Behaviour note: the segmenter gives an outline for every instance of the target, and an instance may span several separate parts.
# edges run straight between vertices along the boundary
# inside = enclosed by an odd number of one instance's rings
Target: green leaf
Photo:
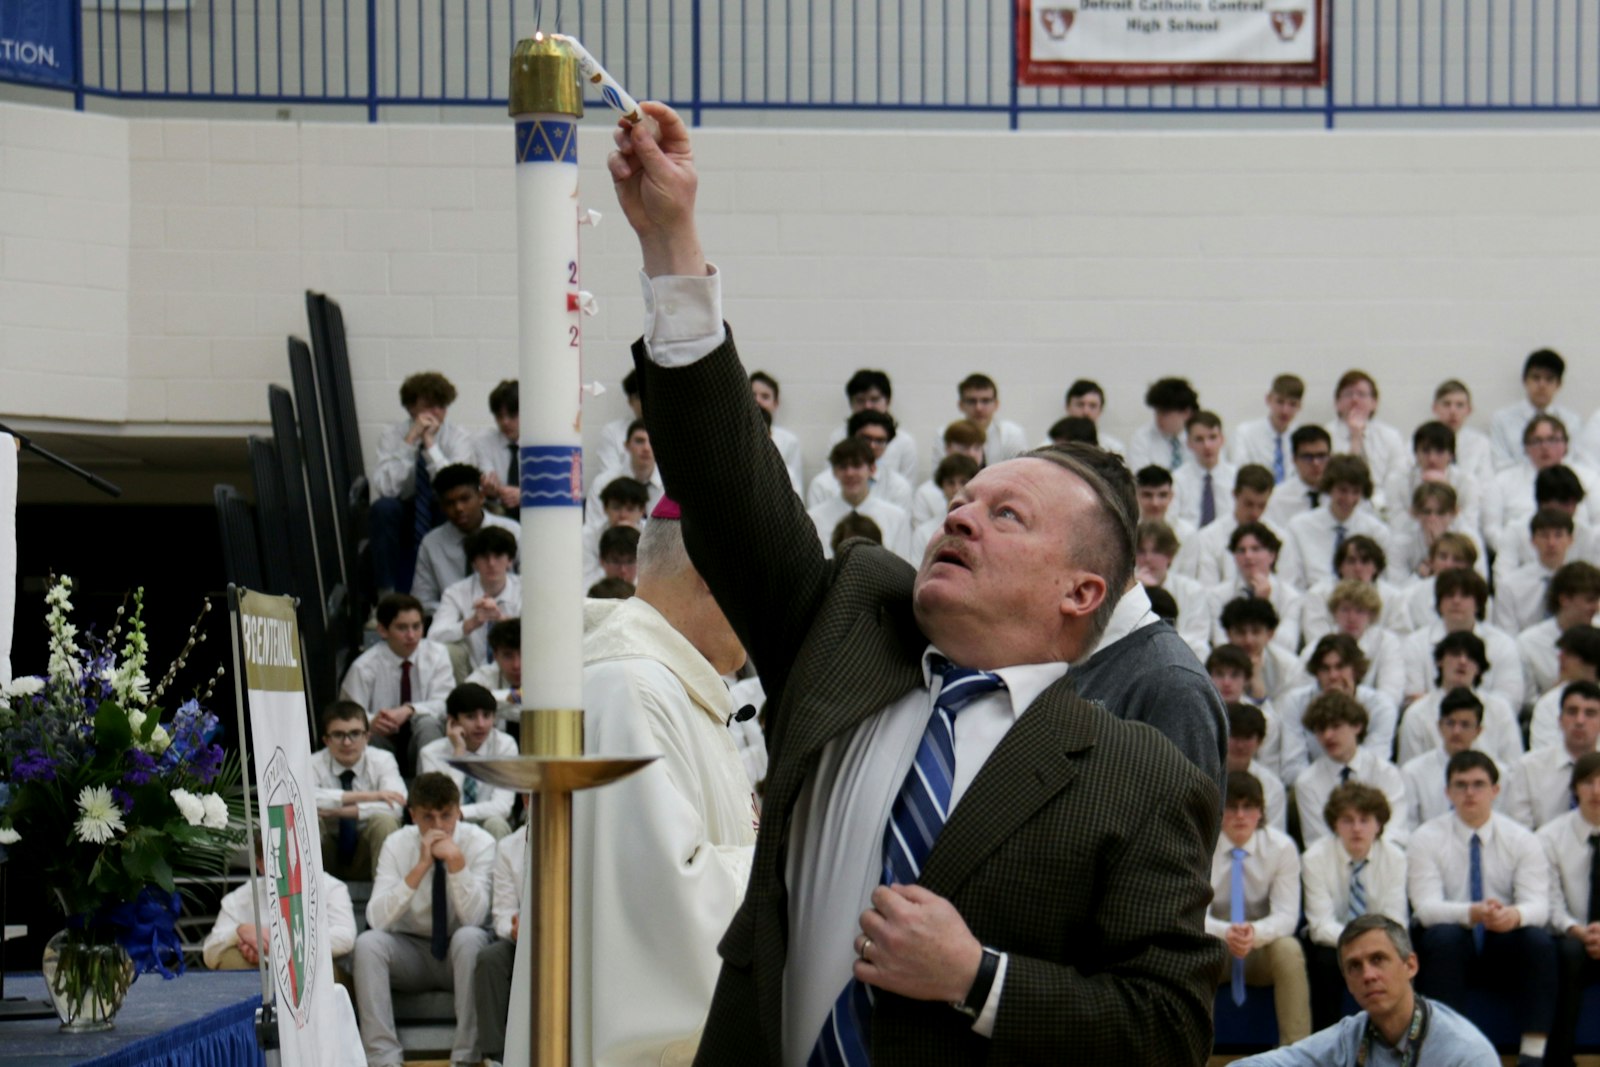
[[[126,712],[114,701],[104,701],[98,707],[95,718],[95,737],[97,749],[102,753],[109,752],[119,755],[132,743],[132,732],[129,725]]]
[[[154,731],[160,723],[160,715],[158,709],[149,706],[145,709],[146,719],[140,730],[140,745],[148,744],[153,736]]]

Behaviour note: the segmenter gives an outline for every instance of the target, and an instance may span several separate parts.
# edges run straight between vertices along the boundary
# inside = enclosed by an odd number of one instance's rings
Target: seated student
[[[586,598],[599,600],[608,599],[628,599],[635,595],[635,584],[624,579],[613,577],[607,577],[593,584],[586,592]]]
[[[1505,550],[1523,538],[1528,519],[1543,502],[1541,495],[1561,500],[1576,498],[1581,506],[1573,508],[1575,523],[1584,528],[1585,540],[1597,517],[1596,502],[1590,497],[1600,475],[1568,457],[1566,429],[1558,420],[1541,415],[1531,422],[1526,433],[1527,462],[1499,472],[1486,495],[1483,524],[1491,543],[1498,550]],[[1539,490],[1540,478],[1546,478],[1548,484],[1543,495]]]
[[[481,484],[488,508],[495,514],[515,517],[519,514],[521,497],[520,474],[520,418],[519,383],[515,378],[500,381],[488,396],[488,403],[495,425],[473,436],[473,465],[482,472]]]
[[[1404,695],[1405,663],[1401,639],[1377,622],[1383,615],[1383,601],[1375,586],[1370,583],[1347,579],[1339,581],[1328,593],[1326,607],[1334,623],[1334,632],[1343,632],[1354,638],[1370,663],[1365,681],[1399,707]]]
[[[1226,765],[1228,773],[1245,773],[1255,778],[1263,791],[1266,824],[1279,833],[1287,834],[1287,792],[1282,782],[1272,770],[1255,758],[1265,739],[1267,731],[1267,716],[1259,706],[1230,700],[1227,705],[1229,726],[1229,747]],[[1238,650],[1225,645],[1213,652],[1207,663],[1208,672],[1215,678],[1218,674],[1236,672],[1238,666],[1217,654]]]
[[[1506,777],[1503,811],[1507,817],[1528,828],[1536,830],[1570,809],[1574,801],[1568,785],[1572,769],[1578,759],[1595,750],[1600,739],[1600,687],[1591,682],[1574,682],[1563,688],[1559,722],[1562,738],[1561,744],[1533,749],[1511,766]]]
[[[1071,443],[1080,443],[1101,447],[1097,428],[1093,420],[1079,416],[1066,416],[1052,424],[1047,434],[1047,443],[1059,446]]]
[[[521,629],[520,618],[509,618],[493,624],[489,627],[487,639],[492,658],[489,662],[479,665],[464,682],[480,685],[496,696],[496,726],[517,739],[520,720]]]
[[[1308,648],[1322,637],[1337,628],[1326,601],[1336,586],[1342,581],[1356,581],[1373,586],[1380,597],[1382,608],[1377,624],[1398,634],[1404,632],[1396,624],[1396,619],[1406,600],[1406,590],[1386,579],[1387,555],[1379,544],[1371,538],[1363,535],[1356,535],[1345,540],[1335,552],[1334,560],[1337,573],[1314,583],[1299,600],[1301,612],[1301,638]]]
[[[1451,1008],[1415,993],[1411,984],[1420,966],[1405,924],[1373,911],[1347,923],[1336,947],[1346,986],[1362,1009],[1297,1044],[1235,1061],[1235,1067],[1499,1067],[1501,1061],[1494,1047],[1471,1022]]]
[[[983,452],[986,435],[984,431],[965,419],[951,422],[944,430],[945,454],[940,460],[932,477],[917,488],[912,502],[911,513],[913,526],[919,526],[935,518],[942,520],[947,510],[950,494],[946,494],[938,472],[944,469],[944,460],[954,456],[963,456],[971,461],[971,469],[974,474],[983,464]]]
[[[584,455],[584,468],[597,472],[590,488],[597,488],[606,485],[605,474],[625,465],[627,458],[627,443],[632,425],[643,419],[642,404],[637,370],[631,370],[620,380],[629,411],[628,415],[608,422],[602,426],[593,456]]]
[[[1456,528],[1480,537],[1482,513],[1482,492],[1487,483],[1476,480],[1472,472],[1456,463],[1456,433],[1448,426],[1436,420],[1420,424],[1412,436],[1414,464],[1402,471],[1389,496],[1397,506],[1401,502],[1409,502],[1412,517],[1421,522],[1416,497],[1417,490],[1425,485],[1448,487],[1454,492],[1451,523],[1434,524],[1435,534],[1444,528]],[[1396,530],[1409,524],[1403,519],[1396,517]]]
[[[373,499],[369,517],[375,578],[380,591],[411,592],[419,543],[423,535],[443,520],[432,481],[449,464],[469,464],[474,456],[470,433],[445,419],[457,395],[455,387],[438,372],[420,372],[406,377],[398,393],[407,418],[385,427],[378,440],[376,459],[370,478]]]
[[[1097,438],[1092,442],[1104,450],[1126,456],[1128,450],[1122,441],[1101,431],[1098,425],[1105,408],[1104,392],[1098,383],[1089,379],[1077,379],[1068,388],[1064,402],[1066,416],[1086,418],[1095,424]]]
[[[629,477],[647,487],[647,513],[663,495],[664,491],[660,472],[655,462],[647,427],[642,419],[637,419],[628,425],[624,446],[625,452],[620,464],[600,473],[586,502],[584,523],[586,528],[604,528],[609,522],[599,491],[619,477]]]
[[[773,423],[769,423],[770,438],[777,449],[789,475],[792,487],[799,494],[804,483],[802,479],[802,447],[799,438],[792,432]],[[772,420],[776,419],[781,401],[781,389],[777,379],[758,369],[749,375],[752,392],[757,404]]]
[[[374,864],[387,837],[399,828],[405,797],[405,785],[394,756],[385,750],[368,748],[368,716],[362,705],[341,699],[324,708],[321,717],[321,736],[324,747],[312,754],[311,761],[321,833],[321,848],[324,869],[349,880],[370,880]]]
[[[464,545],[471,572],[470,576],[446,586],[429,631],[430,639],[449,648],[464,645],[466,650],[462,667],[457,673],[464,678],[475,666],[490,661],[486,631],[493,623],[521,615],[521,578],[511,569],[518,549],[516,539],[506,530],[490,527],[471,534]]]
[[[1473,411],[1470,391],[1464,383],[1455,379],[1447,379],[1435,389],[1432,411],[1434,418],[1455,433],[1455,467],[1467,477],[1474,479],[1482,489],[1493,479],[1492,447],[1488,435],[1465,424]]]
[[[381,640],[362,653],[351,664],[341,684],[341,697],[362,707],[368,715],[371,743],[394,754],[400,762],[402,773],[415,766],[417,754],[424,745],[444,735],[443,704],[455,682],[449,654],[445,647],[423,637],[422,603],[407,594],[389,594],[380,599],[375,610],[376,628]]]
[[[1172,560],[1179,552],[1179,543],[1171,528],[1164,522],[1141,521],[1136,528],[1136,578],[1143,586],[1164,588],[1173,598],[1180,612],[1176,629],[1198,658],[1203,658],[1210,649],[1210,598],[1207,590],[1196,581],[1171,571]]]
[[[942,530],[950,502],[954,497],[979,470],[979,464],[968,455],[952,454],[941,460],[931,481],[937,488],[941,501],[938,512],[915,526],[911,534],[910,559],[921,560],[929,542]]]
[[[1422,989],[1446,1004],[1464,1011],[1468,987],[1490,987],[1514,1005],[1523,1033],[1521,1056],[1537,1064],[1550,1032],[1556,989],[1556,955],[1546,927],[1549,909],[1549,872],[1546,857],[1533,833],[1492,809],[1499,792],[1497,767],[1486,754],[1469,750],[1454,755],[1447,766],[1448,795],[1454,810],[1418,827],[1408,846],[1408,888],[1416,923],[1421,927]]]
[[[1395,573],[1425,580],[1433,575],[1431,556],[1433,547],[1447,532],[1471,539],[1478,559],[1473,568],[1487,577],[1487,568],[1483,561],[1486,557],[1476,533],[1469,529],[1460,512],[1457,492],[1451,485],[1441,482],[1424,482],[1409,494],[1410,508],[1408,519],[1395,523],[1390,546]]]
[[[1586,624],[1571,627],[1557,640],[1558,660],[1558,681],[1535,703],[1529,727],[1529,749],[1535,749],[1560,744],[1562,739],[1559,723],[1562,695],[1567,685],[1575,681],[1600,682],[1600,628]]]
[[[1528,533],[1532,515],[1550,507],[1570,515],[1573,521],[1573,546],[1570,553],[1576,558],[1593,559],[1600,558],[1600,536],[1585,505],[1588,495],[1583,482],[1573,470],[1565,466],[1558,465],[1541,471],[1534,478],[1533,498],[1534,506],[1520,526],[1501,525],[1498,530],[1485,529],[1496,552],[1495,573],[1497,578],[1537,559],[1537,554]]]
[[[1557,683],[1560,670],[1557,645],[1560,635],[1577,626],[1593,624],[1600,607],[1600,569],[1586,562],[1570,562],[1559,568],[1551,578],[1546,592],[1544,608],[1554,614],[1522,630],[1516,638],[1527,685],[1527,703],[1531,703]]]
[[[1219,616],[1219,625],[1226,641],[1247,654],[1251,667],[1247,697],[1254,703],[1279,700],[1290,691],[1307,683],[1309,679],[1299,659],[1274,639],[1280,623],[1278,615],[1269,598],[1239,597],[1225,604]]]
[[[851,415],[846,425],[849,437],[860,439],[870,446],[875,470],[870,481],[870,490],[874,496],[898,507],[910,514],[914,495],[913,483],[893,469],[879,465],[897,431],[895,420],[885,413],[869,409]],[[806,497],[808,506],[814,507],[837,498],[840,494],[839,482],[831,470],[823,470],[811,481]]]
[[[649,488],[628,475],[614,479],[601,489],[600,498],[605,514],[603,526],[585,525],[583,532],[584,558],[584,579],[586,586],[606,575],[601,562],[601,542],[607,532],[619,529],[630,529],[634,531],[634,542],[645,520],[645,511],[649,503]]]
[[[1509,633],[1516,634],[1550,617],[1553,613],[1547,609],[1547,595],[1552,577],[1568,560],[1574,541],[1574,525],[1571,515],[1557,508],[1540,508],[1529,522],[1529,533],[1536,559],[1516,567],[1495,567],[1495,601],[1491,621]]]
[[[889,376],[881,370],[862,369],[855,372],[845,385],[851,416],[866,409],[891,414],[892,386]],[[916,443],[913,436],[901,427],[884,450],[883,466],[898,473],[910,483],[915,484],[917,469]],[[850,435],[844,423],[836,425],[829,439],[829,447]]]
[[[1263,521],[1274,485],[1270,471],[1260,465],[1248,464],[1238,469],[1232,487],[1232,511],[1226,515],[1220,515],[1187,543],[1193,547],[1184,552],[1176,564],[1181,572],[1210,587],[1237,580],[1237,570],[1229,544],[1233,531],[1241,526],[1260,522],[1273,532],[1281,544],[1282,532]]]
[[[1279,621],[1273,636],[1274,644],[1291,653],[1298,648],[1300,637],[1298,621],[1301,611],[1298,602],[1301,594],[1275,572],[1281,545],[1275,533],[1262,522],[1253,522],[1236,526],[1228,538],[1228,548],[1234,564],[1234,579],[1210,588],[1213,605],[1225,605],[1233,599],[1253,599],[1266,601],[1272,605]]]
[[[1426,566],[1427,574],[1402,590],[1393,602],[1397,606],[1387,614],[1386,625],[1403,636],[1427,627],[1436,620],[1436,585],[1439,575],[1450,569],[1468,568],[1484,575],[1481,555],[1476,543],[1467,535],[1454,531],[1447,531],[1439,536],[1430,547]]]
[[[1283,482],[1293,474],[1293,445],[1291,440],[1302,406],[1305,387],[1303,380],[1296,375],[1282,374],[1274,378],[1265,399],[1267,411],[1266,417],[1246,421],[1237,426],[1231,440],[1230,455],[1235,465],[1257,464],[1269,471],[1275,485]]]
[[[1159,587],[1140,587],[1144,589],[1152,614],[1169,625],[1176,631],[1180,614],[1177,602],[1167,590]]]
[[[1027,434],[1020,425],[1012,421],[996,417],[1000,405],[997,386],[993,379],[981,373],[973,373],[958,383],[958,401],[961,415],[986,433],[985,463],[994,464],[1014,457],[1029,449]],[[942,444],[936,441],[932,459],[935,464],[943,455]]]
[[[1288,836],[1262,824],[1265,804],[1261,784],[1247,773],[1228,773],[1221,834],[1213,854],[1212,873],[1213,900],[1205,918],[1206,931],[1223,942],[1228,952],[1219,982],[1231,985],[1234,1004],[1244,1003],[1246,985],[1273,987],[1280,1043],[1290,1044],[1310,1034],[1310,1009],[1304,957],[1294,933],[1300,914],[1300,860],[1294,843]]]
[[[1435,581],[1435,618],[1426,626],[1404,638],[1407,661],[1406,694],[1412,699],[1426,692],[1432,672],[1433,649],[1447,633],[1472,632],[1483,640],[1490,665],[1482,680],[1482,687],[1497,694],[1513,708],[1520,708],[1525,698],[1525,684],[1515,640],[1503,631],[1485,622],[1489,588],[1482,576],[1469,569],[1459,568],[1444,571]]]
[[[1491,430],[1492,460],[1497,471],[1517,466],[1523,459],[1524,432],[1531,421],[1539,416],[1549,416],[1560,420],[1564,426],[1573,427],[1580,425],[1582,417],[1576,412],[1555,402],[1562,385],[1566,363],[1559,354],[1549,349],[1538,349],[1524,360],[1522,380],[1525,396],[1522,400],[1497,410],[1492,417]]]
[[[1359,681],[1368,675],[1370,665],[1354,639],[1343,633],[1334,633],[1320,639],[1306,662],[1314,681],[1288,693],[1275,705],[1285,726],[1278,772],[1287,785],[1292,785],[1300,773],[1315,759],[1320,747],[1314,733],[1302,723],[1310,703],[1325,692],[1338,691],[1354,697],[1364,709],[1368,717],[1362,746],[1384,761],[1389,760],[1398,723],[1397,707],[1374,688]]]
[[[1348,922],[1370,913],[1396,917],[1404,924],[1407,918],[1405,853],[1398,845],[1381,838],[1392,812],[1383,791],[1357,781],[1335,787],[1319,814],[1331,833],[1307,848],[1301,860],[1306,922],[1304,934],[1310,983],[1313,1026],[1320,1030],[1337,1023],[1342,1015],[1343,985],[1336,947]]]
[[[1303,425],[1293,431],[1290,438],[1293,449],[1294,474],[1278,484],[1265,516],[1266,520],[1282,528],[1298,515],[1314,510],[1322,504],[1322,478],[1332,454],[1331,436],[1319,425]]]
[[[438,610],[440,598],[445,587],[470,573],[464,547],[466,538],[484,528],[498,528],[509,533],[515,542],[521,528],[516,521],[486,512],[479,469],[466,464],[455,464],[442,469],[433,480],[433,490],[441,513],[446,521],[423,537],[417,553],[415,578],[411,586],[412,594],[422,603],[425,615],[430,616]]]
[[[254,970],[270,951],[270,937],[255,925],[258,904],[264,916],[267,905],[267,878],[276,876],[267,868],[259,835],[253,837],[258,874],[253,886],[248,882],[231,890],[219,901],[217,918],[202,945],[202,958],[207,968],[213,970]],[[331,956],[338,961],[352,951],[356,938],[356,929],[351,898],[345,882],[323,870],[321,883],[323,904],[321,934],[327,937]]]
[[[826,554],[831,558],[829,544],[833,530],[844,516],[854,510],[874,520],[883,534],[885,546],[903,558],[910,560],[910,533],[908,516],[904,510],[871,493],[871,479],[875,470],[875,459],[870,444],[858,437],[850,436],[834,445],[828,456],[832,472],[840,487],[839,496],[810,508],[808,513],[816,527]]]
[[[1175,472],[1189,459],[1182,435],[1188,419],[1199,407],[1199,396],[1185,378],[1162,378],[1151,384],[1143,400],[1152,413],[1152,420],[1137,429],[1130,440],[1125,458],[1129,469],[1138,472],[1151,465]]]
[[[1557,1006],[1544,1061],[1551,1066],[1570,1067],[1574,1036],[1583,990],[1600,981],[1600,887],[1595,872],[1600,869],[1600,753],[1586,753],[1574,763],[1567,784],[1577,806],[1543,825],[1537,835],[1550,865],[1552,882],[1550,928],[1556,942],[1559,963]]]
[[[1338,380],[1335,393],[1335,419],[1324,425],[1331,437],[1333,453],[1361,459],[1367,468],[1369,489],[1367,495],[1378,515],[1384,515],[1395,502],[1386,499],[1385,492],[1410,461],[1404,436],[1393,426],[1377,418],[1379,394],[1375,380],[1362,370],[1349,370]]]
[[[1335,573],[1334,558],[1336,550],[1346,538],[1357,534],[1369,536],[1388,552],[1389,529],[1372,511],[1361,506],[1373,496],[1374,483],[1364,460],[1359,457],[1341,454],[1332,458],[1327,465],[1321,485],[1326,500],[1314,510],[1298,515],[1288,523],[1285,541],[1279,562],[1279,573],[1299,590],[1307,589],[1320,580]]]
[[[502,838],[497,844],[491,880],[490,924],[495,938],[478,953],[473,982],[474,995],[477,1008],[478,1044],[486,1061],[500,1062],[504,1059],[509,1006],[520,922],[521,900],[525,876],[528,834],[519,831]]]
[[[1315,736],[1320,754],[1294,781],[1301,839],[1308,848],[1331,830],[1321,815],[1333,790],[1344,783],[1361,782],[1381,789],[1389,803],[1392,817],[1385,830],[1385,838],[1403,847],[1409,827],[1405,780],[1398,769],[1383,755],[1362,746],[1369,720],[1368,711],[1354,696],[1336,689],[1320,693],[1307,707],[1302,720],[1305,729]]]
[[[1198,411],[1187,420],[1185,428],[1189,459],[1174,474],[1174,493],[1180,517],[1203,529],[1227,512],[1226,495],[1233,486],[1238,473],[1236,467],[1222,459],[1224,440],[1222,421],[1214,412]]]
[[[1431,748],[1404,762],[1401,769],[1407,785],[1411,825],[1417,826],[1448,811],[1446,769],[1450,758],[1460,751],[1479,750],[1484,730],[1484,704],[1470,688],[1456,687],[1445,691],[1438,703],[1436,733],[1443,746]],[[1407,709],[1408,723],[1413,711]]]
[[[607,579],[620,579],[631,584],[636,580],[637,566],[637,547],[642,535],[639,529],[627,526],[618,526],[606,530],[601,535],[598,548],[599,576],[596,581]]]
[[[453,991],[456,1024],[450,1059],[453,1063],[478,1063],[482,1057],[477,1042],[476,1004],[471,988],[477,957],[490,938],[482,925],[488,914],[495,838],[461,818],[460,793],[454,781],[440,773],[421,773],[412,784],[407,806],[413,823],[389,837],[382,852],[367,909],[368,929],[356,939],[354,970],[361,1033],[369,1064],[399,1067],[404,1054],[396,1034],[391,989],[407,992]],[[441,911],[434,907],[440,898],[446,903]]]
[[[464,821],[480,826],[497,840],[510,833],[514,792],[476,779],[449,764],[448,760],[465,756],[513,757],[520,753],[518,743],[496,728],[497,700],[489,690],[475,683],[465,683],[453,689],[446,701],[446,736],[431,743],[422,750],[419,760],[419,774],[434,772],[445,774],[458,788],[460,792],[459,816]]]
[[[1407,706],[1398,737],[1398,761],[1404,763],[1441,745],[1437,722],[1444,697],[1453,690],[1460,688],[1473,692],[1483,705],[1483,736],[1477,748],[1488,753],[1507,767],[1522,755],[1523,746],[1516,708],[1497,693],[1482,688],[1482,682],[1491,665],[1484,642],[1475,634],[1463,631],[1446,634],[1433,646],[1432,659],[1435,668],[1430,689]]]
[[[882,546],[882,531],[873,520],[856,512],[850,512],[841,519],[835,527],[830,537],[829,544],[830,551],[836,555],[842,543],[853,538],[860,538]]]
[[[1194,526],[1181,518],[1173,506],[1173,480],[1171,472],[1163,467],[1151,464],[1138,469],[1135,475],[1136,496],[1139,507],[1141,521],[1165,521],[1173,530],[1180,542],[1196,533]]]

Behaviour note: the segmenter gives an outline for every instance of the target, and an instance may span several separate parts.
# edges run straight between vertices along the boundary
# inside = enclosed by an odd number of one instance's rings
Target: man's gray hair
[[[1407,928],[1393,919],[1380,913],[1368,912],[1347,923],[1337,940],[1336,949],[1342,964],[1343,950],[1350,942],[1372,931],[1381,931],[1389,937],[1402,961],[1413,955],[1414,949]]]
[[[637,545],[637,575],[641,580],[647,577],[654,579],[672,577],[693,566],[684,544],[681,521],[672,519],[652,519],[646,523]]]
[[[1065,469],[1084,482],[1095,495],[1098,505],[1090,520],[1088,534],[1069,546],[1069,557],[1080,566],[1102,577],[1107,583],[1106,596],[1091,621],[1091,638],[1097,641],[1104,632],[1117,605],[1133,578],[1136,552],[1135,539],[1138,511],[1137,498],[1132,477],[1120,455],[1088,444],[1073,442],[1039,448],[1022,453],[1023,457],[1044,459]]]

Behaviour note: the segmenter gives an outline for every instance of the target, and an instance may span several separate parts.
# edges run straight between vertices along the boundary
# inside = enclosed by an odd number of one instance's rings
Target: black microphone
[[[758,713],[757,708],[753,705],[746,704],[734,713],[732,721],[743,722],[755,717]]]

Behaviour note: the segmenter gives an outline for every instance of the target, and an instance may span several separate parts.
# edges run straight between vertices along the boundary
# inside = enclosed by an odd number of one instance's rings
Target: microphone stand
[[[38,444],[26,435],[0,423],[0,432],[11,434],[23,449],[33,452],[47,461],[83,478],[91,485],[113,497],[119,497],[123,494],[119,487],[93,473],[82,468]]]

